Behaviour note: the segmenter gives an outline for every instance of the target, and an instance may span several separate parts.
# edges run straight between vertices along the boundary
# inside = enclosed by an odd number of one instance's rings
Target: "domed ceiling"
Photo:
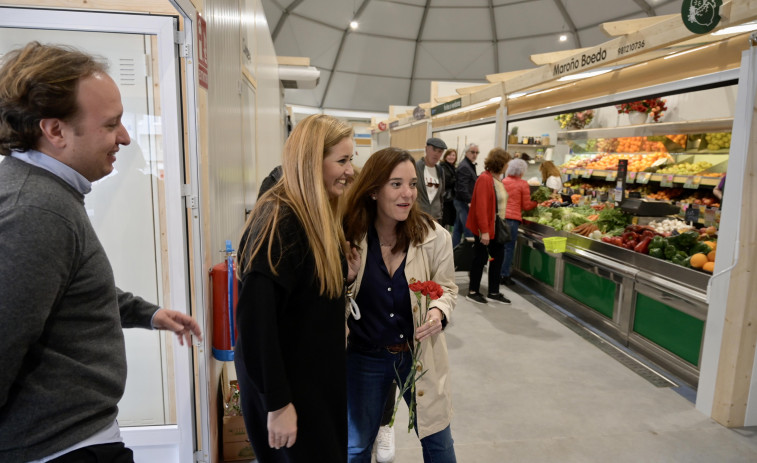
[[[389,105],[409,106],[430,102],[430,81],[486,83],[486,75],[536,67],[529,55],[594,46],[609,40],[598,27],[605,22],[680,13],[681,0],[262,0],[277,55],[308,57],[321,74],[317,87],[313,90],[285,89],[285,103],[329,109],[387,112]],[[349,26],[352,20],[358,22],[356,30]]]

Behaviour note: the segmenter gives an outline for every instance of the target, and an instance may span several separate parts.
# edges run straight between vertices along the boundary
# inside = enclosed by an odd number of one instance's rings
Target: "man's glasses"
[[[473,154],[479,154],[479,151],[469,151]]]

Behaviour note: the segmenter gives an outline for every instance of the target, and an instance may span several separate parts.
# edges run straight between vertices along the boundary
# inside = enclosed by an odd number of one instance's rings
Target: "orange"
[[[712,273],[713,273],[714,269],[714,262],[708,262],[703,265],[702,269],[707,272]]]
[[[691,256],[690,260],[690,264],[692,268],[702,268],[704,264],[708,262],[708,259],[706,255],[702,253],[696,253]]]
[[[717,242],[713,241],[705,241],[704,244],[707,244],[714,252],[717,248]]]
[[[716,252],[717,251],[713,250],[707,254],[708,261],[710,262],[714,262],[716,257]]]

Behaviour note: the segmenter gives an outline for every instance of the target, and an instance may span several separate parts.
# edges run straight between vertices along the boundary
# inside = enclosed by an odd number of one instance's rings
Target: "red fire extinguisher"
[[[212,292],[213,310],[213,337],[212,354],[218,361],[234,361],[234,350],[236,336],[235,321],[237,298],[236,270],[235,255],[231,246],[231,241],[227,239],[225,253],[226,257],[225,262],[213,266],[210,271]]]

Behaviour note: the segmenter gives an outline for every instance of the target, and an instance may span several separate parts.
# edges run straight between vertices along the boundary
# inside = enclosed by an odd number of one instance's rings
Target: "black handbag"
[[[511,240],[510,228],[507,224],[505,220],[500,217],[495,210],[495,235],[493,239],[495,243],[500,244],[505,244]],[[495,205],[497,201],[496,188],[493,183],[493,185],[495,196]],[[496,211],[496,204],[495,209]]]
[[[453,255],[455,271],[470,271],[475,253],[475,242],[464,239],[453,249]]]

